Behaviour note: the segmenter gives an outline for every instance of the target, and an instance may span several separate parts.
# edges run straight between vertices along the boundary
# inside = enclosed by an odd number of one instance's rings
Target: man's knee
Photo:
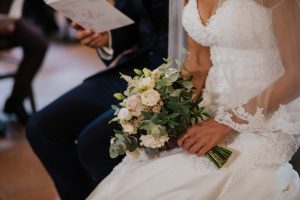
[[[45,124],[45,120],[43,118],[43,114],[42,116],[39,112],[35,114],[30,118],[30,119],[27,124],[26,129],[26,136],[30,144],[33,145],[37,142],[38,142],[45,132],[45,127],[44,129]]]

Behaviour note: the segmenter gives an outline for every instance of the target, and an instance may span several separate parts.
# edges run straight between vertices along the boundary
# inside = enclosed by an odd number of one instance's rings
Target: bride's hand
[[[228,135],[233,132],[233,129],[212,119],[210,120],[204,121],[203,123],[197,124],[193,126],[180,136],[177,142],[179,146],[183,148],[186,151],[192,154],[196,154],[200,157],[204,155],[211,149],[216,146]]]

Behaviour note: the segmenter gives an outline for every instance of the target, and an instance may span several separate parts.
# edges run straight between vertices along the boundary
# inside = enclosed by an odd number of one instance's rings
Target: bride
[[[182,19],[183,25],[188,35],[188,43],[189,53],[185,62],[187,69],[181,72],[186,76],[192,75],[194,84],[203,98],[203,104],[214,117],[214,119],[195,125],[185,132],[178,141],[179,148],[161,154],[157,159],[143,159],[136,161],[126,157],[120,165],[103,181],[99,185],[87,199],[92,200],[174,200],[209,200],[213,199],[232,200],[240,199],[263,200],[293,200],[300,199],[300,185],[299,176],[288,162],[296,151],[299,145],[300,123],[300,6],[299,0],[189,0],[185,6]],[[203,156],[207,151],[218,144],[233,151],[233,155],[222,169],[217,169],[208,159]]]

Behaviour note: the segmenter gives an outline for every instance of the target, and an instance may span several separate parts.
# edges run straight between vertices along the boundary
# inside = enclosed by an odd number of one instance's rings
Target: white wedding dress
[[[200,158],[189,154],[179,149],[161,153],[160,157],[153,159],[142,157],[137,161],[126,157],[113,171],[107,178],[103,180],[88,198],[90,200],[224,200],[300,200],[300,185],[299,176],[288,162],[296,151],[298,147],[297,136],[300,132],[300,102],[299,98],[285,105],[264,120],[259,108],[255,115],[249,115],[241,105],[257,95],[265,88],[280,77],[284,72],[272,27],[271,11],[252,0],[226,0],[218,9],[216,13],[207,24],[203,24],[197,9],[197,0],[190,0],[184,10],[183,17],[183,25],[189,36],[199,43],[211,47],[211,58],[213,65],[209,72],[203,96],[205,104],[210,111],[214,113],[217,120],[234,128],[237,132],[225,140],[221,145],[233,150],[233,155],[223,168],[219,170],[205,157]],[[248,120],[249,124],[244,125],[233,122],[227,108],[237,108],[233,111],[237,116]]]

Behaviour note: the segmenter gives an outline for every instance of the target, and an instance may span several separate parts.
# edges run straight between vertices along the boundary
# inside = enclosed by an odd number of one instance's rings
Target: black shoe
[[[28,121],[30,117],[26,110],[25,109],[23,103],[23,101],[15,100],[10,98],[5,102],[4,112],[8,114],[15,114],[17,117],[19,122],[25,125]]]

